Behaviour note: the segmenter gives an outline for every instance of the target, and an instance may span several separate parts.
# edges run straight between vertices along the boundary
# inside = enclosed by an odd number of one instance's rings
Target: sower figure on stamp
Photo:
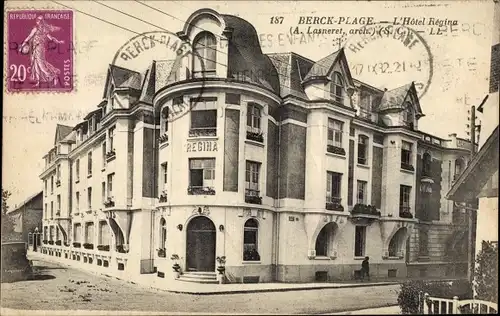
[[[365,277],[366,274],[368,281],[370,281],[369,268],[369,258],[368,256],[362,261],[361,276],[361,280],[363,281]]]
[[[56,85],[60,70],[55,67],[47,61],[45,56],[47,48],[47,41],[50,40],[58,44],[64,43],[64,41],[55,38],[49,33],[60,30],[60,27],[51,25],[45,22],[43,16],[38,16],[36,19],[36,26],[34,26],[30,33],[20,46],[19,51],[25,54],[29,51],[31,55],[31,79],[36,81],[36,86],[40,86],[40,81],[45,82],[53,81],[54,85]]]

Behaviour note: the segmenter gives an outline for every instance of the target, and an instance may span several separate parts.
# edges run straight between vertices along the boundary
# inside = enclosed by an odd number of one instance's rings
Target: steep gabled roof
[[[40,202],[42,199],[43,190],[30,196],[14,209],[9,210],[7,213],[8,214],[13,213],[21,209],[21,208],[37,198],[40,198]]]
[[[66,136],[70,134],[74,127],[60,124],[57,124],[56,129],[54,144],[56,144],[60,141],[64,139]]]
[[[415,107],[415,113],[417,117],[425,116],[423,115],[419,102],[418,96],[413,82],[408,84],[401,86],[391,90],[385,91],[380,102],[375,109],[379,112],[396,109],[397,110],[404,110],[404,102],[409,100]]]
[[[463,202],[477,197],[485,185],[496,171],[498,171],[499,163],[499,128],[498,125],[478,152],[469,163],[465,169],[453,184],[446,196],[447,199]]]
[[[290,53],[279,53],[267,54],[276,69],[279,77],[280,87],[280,96],[284,98],[285,97],[291,95],[307,100],[308,98],[302,86],[303,77],[307,74],[315,62],[297,54],[289,52]]]
[[[104,99],[107,95],[108,89],[110,85],[110,81],[114,84],[115,88],[130,88],[140,90],[142,81],[142,76],[139,72],[121,67],[116,65],[110,64],[108,70],[103,96]]]
[[[353,78],[352,78],[345,54],[344,49],[342,48],[321,59],[315,63],[307,74],[304,78],[303,81],[319,78],[327,78],[332,73],[333,69],[337,62],[340,62],[343,66],[345,73],[348,85],[350,86],[354,86]]]

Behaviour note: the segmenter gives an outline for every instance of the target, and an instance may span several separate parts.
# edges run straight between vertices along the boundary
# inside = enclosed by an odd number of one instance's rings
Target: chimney
[[[457,133],[453,133],[448,135],[450,138],[451,142],[450,147],[452,148],[456,148],[457,146]]]

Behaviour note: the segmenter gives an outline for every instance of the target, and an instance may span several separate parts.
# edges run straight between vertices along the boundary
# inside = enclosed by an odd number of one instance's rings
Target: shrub
[[[421,301],[423,304],[423,296],[426,292],[432,297],[451,299],[455,296],[459,297],[459,299],[469,299],[473,297],[472,286],[469,281],[459,280],[451,282],[435,282],[423,281],[417,280],[419,281],[409,281],[401,284],[401,289],[398,295],[398,304],[400,307],[403,314],[417,314],[422,313],[421,309]]]
[[[477,299],[498,303],[498,248],[490,242],[482,242],[482,249],[476,259],[475,280],[475,284],[477,296]]]

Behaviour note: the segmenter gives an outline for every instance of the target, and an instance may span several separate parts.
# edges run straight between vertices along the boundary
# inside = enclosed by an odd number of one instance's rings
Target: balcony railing
[[[366,120],[371,121],[372,117],[372,116],[371,112],[365,109],[361,108],[360,107],[359,114],[359,118]]]
[[[260,195],[260,191],[251,189],[246,189],[245,192],[245,203],[258,204],[262,204],[262,198]]]
[[[103,203],[106,208],[113,207],[115,206],[115,202],[113,197],[108,197],[108,199]]]
[[[411,208],[408,206],[400,206],[399,215],[402,218],[407,218],[411,219],[413,218],[413,214],[410,211]]]
[[[188,191],[188,195],[215,195],[215,189],[211,187],[195,186],[189,186],[187,190]]]
[[[169,139],[168,136],[167,132],[166,132],[160,136],[159,139],[159,144],[162,144],[168,142]]]
[[[262,143],[264,142],[264,140],[263,136],[261,132],[257,132],[247,131],[246,134],[246,138],[250,140]]]
[[[376,207],[371,205],[359,204],[359,203],[355,205],[351,211],[352,214],[355,215],[366,215],[381,216],[380,210],[379,212]]]
[[[49,240],[48,243],[50,245],[54,245],[54,240]]]
[[[159,203],[166,203],[168,201],[168,197],[167,192],[162,192],[162,193],[159,198]]]
[[[55,243],[55,245],[60,246],[62,245],[62,241],[61,240],[57,240]]]
[[[106,153],[106,161],[110,161],[114,159],[115,157],[116,159],[116,153],[115,149],[114,149],[110,150],[110,151]]]
[[[94,249],[94,245],[91,243],[84,243],[83,246],[83,248],[91,250],[92,249]]]
[[[189,137],[195,137],[212,136],[216,136],[216,127],[211,127],[207,128],[191,128],[189,131]]]
[[[80,248],[81,247],[81,243],[79,242],[73,242],[73,247],[76,248]]]
[[[110,250],[110,246],[108,245],[97,245],[97,249],[100,251],[108,251]]]
[[[332,145],[327,145],[327,152],[339,155],[345,156],[346,154],[345,149],[341,147],[339,147]]]
[[[333,197],[331,198],[327,197],[327,201],[325,207],[327,210],[343,212],[344,210],[344,208],[341,203],[341,198]]]
[[[413,171],[415,170],[413,166],[414,165],[408,164],[410,163],[401,162],[401,169],[407,170],[409,171]]]

